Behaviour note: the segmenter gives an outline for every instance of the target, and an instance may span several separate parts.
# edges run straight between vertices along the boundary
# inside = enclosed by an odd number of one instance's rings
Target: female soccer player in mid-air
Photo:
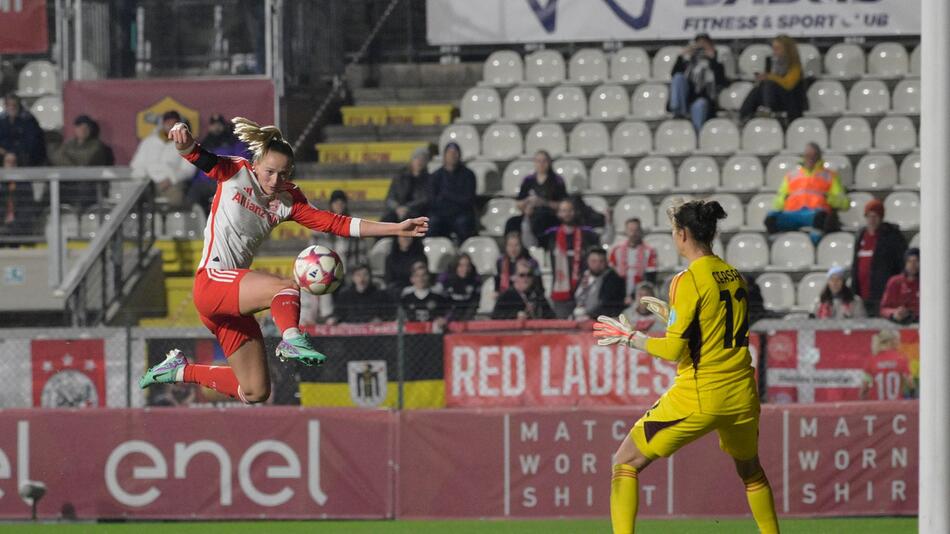
[[[155,383],[197,383],[248,403],[264,402],[270,395],[270,382],[262,333],[253,313],[269,308],[282,337],[276,351],[281,360],[296,360],[308,365],[323,363],[326,357],[314,349],[308,336],[299,331],[300,289],[294,281],[249,269],[256,251],[274,227],[286,220],[293,220],[313,230],[349,237],[405,236],[423,237],[428,229],[428,219],[420,216],[397,223],[379,223],[330,213],[312,207],[298,187],[288,181],[294,169],[294,151],[275,126],[262,126],[243,118],[234,118],[235,133],[253,152],[253,163],[239,157],[217,156],[199,146],[185,124],[177,123],[168,133],[181,155],[218,183],[205,233],[203,252],[194,282],[194,301],[202,321],[216,337],[228,359],[229,366],[191,365],[178,350],[172,350],[164,361],[148,370],[138,383],[143,388]]]
[[[638,505],[638,474],[658,457],[667,457],[689,443],[714,430],[718,432],[721,449],[732,457],[745,487],[750,508],[761,534],[779,533],[772,492],[758,457],[759,400],[748,345],[747,287],[742,274],[711,252],[711,244],[716,233],[717,220],[727,217],[719,202],[696,200],[669,208],[673,238],[679,253],[689,261],[688,267],[673,278],[669,293],[669,305],[651,297],[644,297],[643,303],[668,325],[664,338],[651,338],[632,328],[623,315],[618,320],[601,315],[593,326],[600,345],[624,344],[679,365],[673,386],[635,424],[614,455],[610,507],[614,534],[633,534]]]

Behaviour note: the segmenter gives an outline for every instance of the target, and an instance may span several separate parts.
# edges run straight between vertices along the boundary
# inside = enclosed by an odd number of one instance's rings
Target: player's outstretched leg
[[[636,518],[638,511],[639,488],[638,474],[650,464],[651,460],[644,455],[637,446],[631,434],[629,432],[613,457],[613,467],[611,483],[610,508],[612,530],[614,534],[634,534]]]
[[[250,403],[243,395],[237,379],[232,369],[227,366],[215,366],[190,364],[177,348],[168,352],[165,360],[149,369],[139,380],[139,386],[143,389],[153,384],[160,383],[196,383],[246,403]]]
[[[277,347],[276,354],[281,360],[296,360],[307,365],[322,364],[327,358],[312,346],[310,338],[299,330],[300,308],[300,290],[292,281],[268,274],[255,271],[251,271],[240,280],[240,313],[251,314],[264,309],[270,308],[275,325],[282,334],[282,340]]]
[[[746,489],[747,498],[752,514],[761,534],[779,534],[779,529],[777,517],[775,510],[773,494],[767,477],[757,458],[751,460],[743,461],[737,460],[735,461],[739,474],[743,481]]]

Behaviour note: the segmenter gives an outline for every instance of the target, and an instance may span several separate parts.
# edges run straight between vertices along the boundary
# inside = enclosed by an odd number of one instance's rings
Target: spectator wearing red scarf
[[[919,319],[919,249],[915,247],[907,250],[904,260],[905,264],[903,273],[893,276],[888,280],[881,303],[880,316],[902,324],[918,323]]]
[[[548,230],[543,236],[542,243],[551,256],[551,264],[553,272],[551,299],[556,316],[561,319],[571,317],[576,306],[574,296],[579,280],[585,269],[584,260],[586,250],[601,243],[599,236],[588,228],[580,226],[577,222],[575,209],[572,201],[564,200],[558,206],[558,218],[561,224]]]

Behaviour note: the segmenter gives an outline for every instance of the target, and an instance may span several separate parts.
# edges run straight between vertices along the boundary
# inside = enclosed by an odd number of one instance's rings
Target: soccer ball
[[[344,266],[338,254],[325,246],[317,245],[306,247],[297,257],[294,264],[294,272],[295,280],[301,289],[305,290],[314,295],[322,295],[332,293],[341,285],[344,275]]]

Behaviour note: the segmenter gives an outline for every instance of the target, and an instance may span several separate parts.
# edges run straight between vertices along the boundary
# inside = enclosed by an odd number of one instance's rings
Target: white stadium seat
[[[795,303],[795,290],[793,282],[788,274],[779,272],[772,272],[759,275],[755,281],[759,288],[763,300],[763,304],[766,309],[772,311],[786,311],[792,308]]]
[[[864,213],[864,208],[867,202],[874,197],[869,193],[857,191],[858,192],[849,192],[848,196],[850,205],[849,209],[838,213],[839,220],[843,228],[852,230],[856,230],[865,224]]]
[[[890,107],[890,94],[884,82],[877,80],[860,80],[853,85],[849,93],[849,113],[855,114],[872,115],[877,115],[886,113]]]
[[[661,271],[670,271],[677,270],[680,263],[679,256],[674,243],[672,237],[669,233],[656,233],[652,234],[647,234],[643,239],[644,243],[651,247],[656,251],[657,257],[657,268]]]
[[[46,131],[58,131],[62,129],[64,124],[63,113],[63,105],[62,98],[57,95],[47,95],[39,98],[31,105],[30,110],[38,122],[41,128]]]
[[[863,50],[857,45],[852,43],[837,43],[830,48],[826,53],[824,57],[825,71],[829,76],[846,79],[852,79],[862,77],[865,71],[865,59]]]
[[[476,194],[483,195],[489,192],[489,184],[491,184],[492,192],[497,188],[499,181],[497,165],[493,161],[480,160],[467,162],[467,166],[474,172],[476,179]]]
[[[769,252],[768,245],[761,233],[739,233],[732,236],[726,247],[725,258],[728,263],[740,271],[761,271],[767,267],[769,259]]]
[[[483,65],[483,82],[488,85],[505,87],[521,83],[524,77],[524,67],[521,55],[515,51],[507,50],[500,50],[493,53],[488,57]]]
[[[639,85],[632,93],[631,107],[632,115],[637,118],[646,119],[658,119],[667,115],[668,92],[668,84],[658,84],[648,83]]]
[[[616,231],[622,232],[627,220],[635,217],[641,219],[641,227],[648,232],[656,226],[654,209],[652,203],[648,197],[641,195],[627,195],[618,199],[613,209],[613,220]]]
[[[731,154],[739,150],[740,144],[740,137],[739,132],[734,121],[728,119],[718,118],[713,118],[705,123],[702,128],[699,135],[699,151],[703,153],[719,155]]]
[[[631,179],[631,175],[629,167],[625,160],[618,158],[601,158],[592,165],[590,172],[590,191],[599,194],[612,194],[625,193],[630,187]]]
[[[728,45],[720,44],[715,45],[716,54],[716,58],[719,63],[723,65],[724,72],[727,79],[735,79],[737,76],[737,60],[731,49]]]
[[[722,193],[718,193],[709,196],[706,200],[719,202],[727,214],[726,218],[719,221],[718,228],[719,232],[736,232],[743,226],[744,216],[744,208],[741,200],[736,194]]]
[[[377,240],[371,248],[368,254],[368,261],[370,265],[371,271],[374,276],[380,277],[384,275],[386,259],[389,255],[393,245],[394,238],[385,238]]]
[[[544,99],[540,90],[535,87],[516,87],[509,90],[505,97],[504,104],[504,116],[506,120],[512,121],[518,123],[525,123],[539,121],[544,115]]]
[[[814,45],[807,43],[798,43],[797,46],[801,63],[805,77],[815,78],[821,75],[822,67],[822,57],[820,52]]]
[[[801,158],[797,155],[785,154],[781,154],[775,156],[770,159],[766,167],[764,189],[774,191],[778,189],[787,173],[793,172],[797,169]]]
[[[497,298],[493,278],[489,277],[483,281],[480,293],[480,298],[477,310],[477,313],[486,315],[490,315],[494,310]]]
[[[915,151],[907,155],[902,161],[899,168],[899,183],[902,188],[920,189],[920,153]]]
[[[581,160],[572,158],[563,158],[555,160],[552,164],[554,171],[564,179],[568,193],[573,193],[588,190],[588,174],[586,168]]]
[[[721,174],[721,186],[724,190],[745,192],[743,191],[755,191],[762,187],[764,183],[764,171],[760,161],[756,156],[736,155],[730,158],[723,164]]]
[[[891,109],[896,113],[908,115],[916,115],[920,113],[921,100],[920,91],[920,79],[906,79],[899,81],[893,92],[892,97]]]
[[[876,150],[882,150],[891,153],[897,153],[908,152],[917,148],[917,131],[912,121],[908,117],[902,116],[888,116],[880,120],[875,128],[874,139],[874,146]]]
[[[639,121],[625,121],[618,124],[614,129],[612,134],[611,145],[613,154],[623,156],[636,156],[648,153],[652,151],[653,147],[652,133],[647,123]]]
[[[794,120],[788,127],[786,134],[786,144],[787,150],[797,153],[801,153],[807,144],[813,142],[824,148],[828,146],[828,133],[824,123],[821,119],[810,117],[801,117]]]
[[[917,192],[905,191],[898,191],[890,194],[884,199],[885,215],[885,220],[896,224],[905,230],[914,230],[920,227],[920,200]]]
[[[921,72],[920,46],[919,44],[911,51],[910,62],[910,75],[919,77]]]
[[[745,225],[743,227],[744,231],[763,232],[766,230],[764,223],[765,218],[768,212],[772,210],[772,203],[775,195],[772,193],[760,193],[752,197],[746,205]]]
[[[586,102],[586,98],[583,89],[577,86],[557,86],[548,95],[546,101],[546,116],[549,120],[562,121],[576,121],[581,120],[587,115]]]
[[[826,153],[822,155],[825,162],[825,167],[836,171],[839,175],[840,180],[843,185],[848,186],[852,185],[854,182],[852,165],[850,160],[847,156],[838,154]]]
[[[582,198],[585,204],[595,211],[601,214],[605,214],[609,209],[609,205],[604,197],[597,195],[588,194],[590,195],[583,195]]]
[[[667,157],[649,156],[640,159],[637,163],[634,172],[634,189],[653,193],[658,192],[669,191],[674,187],[675,181],[675,176],[673,164]]]
[[[861,158],[855,169],[855,179],[854,186],[858,189],[867,189],[876,190],[893,188],[898,183],[898,170],[897,165],[892,156],[885,154],[867,154]]]
[[[841,82],[836,80],[817,80],[808,88],[807,96],[809,107],[808,115],[831,116],[843,114],[847,108],[847,94]]]
[[[454,124],[447,127],[440,136],[439,147],[441,151],[450,142],[454,142],[458,144],[461,150],[463,159],[467,160],[473,159],[480,154],[480,138],[478,132],[473,125],[466,124]]]
[[[491,236],[502,236],[504,232],[506,222],[512,217],[522,214],[517,208],[515,200],[510,198],[497,197],[489,200],[485,208],[485,212],[481,218],[481,224],[484,229],[481,234]]]
[[[552,158],[557,158],[566,152],[566,138],[563,129],[560,125],[552,123],[538,123],[533,125],[525,136],[525,153],[531,155],[535,153],[539,150],[547,150]]]
[[[497,243],[494,238],[485,236],[475,236],[467,239],[463,242],[459,248],[459,252],[468,253],[472,260],[477,272],[483,276],[495,275],[496,263],[500,253]]]
[[[833,124],[830,136],[830,149],[833,151],[848,154],[853,154],[866,152],[871,149],[872,139],[872,135],[870,126],[867,120],[862,117],[841,117]]]
[[[718,102],[720,108],[727,111],[738,111],[747,96],[754,86],[753,82],[745,81],[735,81],[719,93]]]
[[[536,51],[531,53],[525,57],[525,82],[532,85],[545,86],[551,86],[562,82],[565,78],[565,65],[562,55],[556,51],[544,49]]]
[[[771,247],[770,267],[783,271],[809,269],[814,263],[814,246],[808,234],[801,232],[787,232],[776,235]]]
[[[876,45],[872,48],[867,58],[867,69],[870,76],[885,78],[899,78],[908,74],[909,68],[909,58],[906,50],[903,45],[895,42],[884,42]]]
[[[650,60],[648,55],[644,49],[639,47],[624,47],[617,51],[611,56],[610,63],[610,79],[615,82],[627,84],[638,83],[646,80],[650,78]]]
[[[796,298],[797,308],[806,311],[811,311],[818,300],[827,282],[827,273],[823,272],[812,272],[804,275],[797,285]]]
[[[671,79],[671,74],[672,68],[683,49],[682,46],[664,46],[654,55],[652,63],[652,79],[667,82]]]
[[[451,239],[444,237],[424,237],[423,242],[424,252],[427,258],[428,268],[431,273],[441,273],[445,271],[452,260],[456,253],[454,244]]]
[[[678,169],[676,189],[689,192],[711,191],[715,189],[719,186],[719,170],[718,165],[712,157],[704,156],[692,156],[683,160]]]
[[[655,130],[654,151],[656,153],[668,155],[682,155],[690,153],[696,149],[696,132],[691,122],[683,119],[673,119],[662,122]]]
[[[609,151],[609,133],[603,123],[597,122],[583,122],[575,125],[569,136],[569,153],[575,156],[586,157],[598,157],[605,154]]]
[[[56,68],[51,62],[44,60],[29,61],[20,71],[18,77],[17,95],[24,97],[36,97],[44,95],[61,94],[61,88],[58,72]]]
[[[781,151],[784,147],[784,139],[783,130],[780,124],[776,119],[768,118],[754,118],[745,125],[742,132],[742,150],[745,152],[759,154],[772,154]]]
[[[460,120],[464,122],[481,123],[487,123],[495,121],[499,119],[501,115],[501,100],[499,94],[495,89],[488,87],[475,87],[467,90],[461,101],[460,114]]]
[[[655,229],[661,231],[671,231],[671,224],[667,212],[668,208],[672,205],[691,200],[694,198],[690,195],[682,194],[675,194],[663,198],[657,206],[657,212]]]
[[[482,157],[495,160],[510,160],[518,157],[523,153],[522,138],[521,131],[515,124],[507,123],[494,123],[485,130],[482,141],[481,151]]]
[[[598,120],[607,121],[620,120],[628,114],[630,104],[628,95],[625,89],[618,85],[600,85],[593,90],[590,96],[588,108],[588,113],[590,117]]]
[[[920,248],[920,234],[916,233],[911,239],[908,245],[910,247]]]
[[[848,232],[833,232],[823,236],[817,247],[816,258],[817,265],[823,268],[828,268],[834,266],[849,268],[852,262],[854,250],[855,234]]]
[[[738,62],[739,76],[748,79],[754,79],[755,74],[765,72],[766,62],[766,58],[770,57],[772,53],[771,46],[759,43],[752,44],[744,48],[740,54]]]
[[[603,51],[595,48],[583,48],[574,53],[571,58],[569,64],[569,81],[582,84],[591,84],[601,83],[607,79],[608,75],[608,63]]]
[[[501,194],[511,196],[516,196],[519,192],[525,177],[534,173],[534,165],[532,160],[515,160],[507,165],[502,176],[502,189]]]

